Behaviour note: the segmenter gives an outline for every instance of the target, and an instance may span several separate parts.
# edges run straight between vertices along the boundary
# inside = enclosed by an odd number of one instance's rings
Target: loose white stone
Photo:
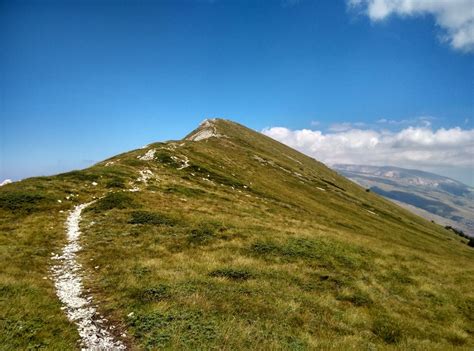
[[[179,161],[182,163],[182,166],[181,166],[176,169],[181,170],[185,168],[189,167],[189,160],[187,156],[183,156],[184,159]]]
[[[139,159],[145,161],[150,161],[154,159],[154,154],[155,156],[156,150],[154,149],[149,149],[144,155],[136,157]]]
[[[52,267],[52,273],[57,295],[64,306],[61,308],[66,311],[67,317],[77,325],[78,331],[81,338],[82,350],[98,351],[115,350],[126,350],[125,346],[120,340],[115,340],[113,336],[101,322],[97,312],[91,301],[93,297],[84,295],[82,281],[82,266],[77,262],[76,258],[77,252],[82,249],[79,243],[80,231],[79,226],[82,210],[91,203],[87,203],[76,206],[71,212],[66,221],[67,235],[68,244],[63,248],[61,255],[54,255],[51,259],[58,260],[57,264]]]
[[[212,137],[218,137],[216,138],[224,137],[223,135],[218,133],[215,124],[215,119],[206,119],[201,123],[199,128],[196,133],[195,133],[187,138],[187,140],[196,141],[198,141],[208,139]]]

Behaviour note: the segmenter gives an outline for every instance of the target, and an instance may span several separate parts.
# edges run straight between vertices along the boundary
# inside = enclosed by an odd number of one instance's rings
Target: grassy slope
[[[58,349],[74,348],[77,333],[65,318],[56,299],[51,281],[43,279],[51,262],[50,254],[59,250],[64,241],[63,222],[71,205],[106,195],[84,213],[82,225],[84,250],[80,256],[89,276],[86,282],[103,311],[130,335],[127,340],[132,349],[334,349],[409,349],[430,350],[471,349],[474,345],[474,252],[449,231],[422,219],[359,187],[314,160],[270,139],[238,125],[221,120],[217,122],[218,132],[228,137],[192,142],[159,143],[112,158],[86,170],[45,178],[34,178],[0,188],[0,240],[2,269],[0,275],[0,348],[7,350],[37,345]],[[151,170],[158,178],[142,182],[136,180],[143,169]],[[154,160],[144,161],[137,159],[151,149],[157,149]],[[27,195],[38,195],[31,206],[21,200]],[[191,167],[179,170],[186,155]],[[122,191],[135,186],[141,187],[139,192]],[[69,193],[80,194],[72,200],[64,200]]]

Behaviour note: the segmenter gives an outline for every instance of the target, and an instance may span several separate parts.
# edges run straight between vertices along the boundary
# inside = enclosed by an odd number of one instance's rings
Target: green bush
[[[125,188],[125,184],[123,180],[119,179],[113,179],[109,181],[108,181],[105,186],[107,188],[114,188],[123,189]]]
[[[160,285],[144,289],[140,294],[140,299],[143,301],[151,302],[156,301],[160,301],[171,297],[170,288],[166,285],[160,284]]]
[[[396,271],[394,270],[393,272],[392,270],[388,276],[388,279],[393,281],[394,282],[402,284],[413,284],[414,282],[414,280],[409,276],[408,272],[402,271]]]
[[[135,265],[131,270],[131,272],[135,275],[139,277],[143,277],[150,273],[151,273],[151,269],[148,267],[141,266],[139,265]]]
[[[270,241],[260,242],[254,243],[250,248],[250,253],[266,259],[271,259],[278,256],[288,261],[303,260],[318,260],[319,264],[332,268],[336,265],[340,265],[352,268],[360,268],[366,265],[366,256],[370,253],[367,249],[350,246],[346,244],[330,240],[322,239],[291,238],[283,244],[277,244]]]
[[[160,152],[155,155],[155,159],[161,163],[166,164],[174,164],[176,163],[169,154],[168,154],[164,152]]]
[[[337,300],[350,302],[351,303],[356,306],[367,306],[372,304],[373,302],[369,295],[364,292],[360,291],[357,291],[351,294],[342,294],[337,296]]]
[[[278,251],[279,247],[275,244],[271,242],[257,242],[252,245],[250,249],[252,253],[259,255],[264,255],[273,253]]]
[[[175,220],[164,215],[163,214],[145,211],[135,211],[131,213],[131,218],[129,221],[130,224],[139,224],[162,225],[166,225],[171,226],[175,224]]]
[[[222,277],[233,280],[247,280],[253,277],[253,276],[249,271],[242,269],[222,268],[224,269],[218,269],[213,271],[209,273],[209,276],[214,277]]]
[[[17,191],[15,192],[6,192],[0,193],[0,209],[4,209],[9,210],[13,212],[18,212],[20,211],[28,213],[39,210],[40,210],[43,204],[43,207],[48,201],[53,204],[52,200],[43,195],[38,193],[34,193],[23,191]]]
[[[398,322],[384,315],[385,316],[380,316],[375,319],[372,326],[372,332],[379,337],[389,344],[393,344],[397,343],[401,340],[402,336],[402,331]]]
[[[90,207],[90,210],[98,212],[101,211],[105,211],[113,209],[124,209],[134,207],[136,207],[135,201],[133,199],[130,195],[123,193],[118,192],[116,193],[111,193],[107,195],[103,198],[97,201],[94,205]]]
[[[461,346],[465,344],[466,342],[466,338],[461,335],[454,333],[450,333],[447,338],[447,339],[452,345],[457,346]]]
[[[215,238],[215,228],[212,226],[208,224],[201,224],[197,227],[193,228],[190,232],[188,236],[188,242],[192,244],[197,244],[197,245],[206,243]]]

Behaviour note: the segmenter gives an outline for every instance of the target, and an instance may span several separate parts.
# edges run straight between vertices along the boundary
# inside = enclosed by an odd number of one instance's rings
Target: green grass
[[[68,322],[54,293],[53,282],[47,279],[51,253],[59,251],[65,242],[64,222],[68,211],[76,204],[97,200],[83,214],[80,260],[87,273],[84,284],[90,288],[100,311],[129,335],[127,342],[133,350],[213,350],[471,350],[474,346],[474,251],[450,231],[417,217],[347,180],[315,161],[248,129],[223,121],[217,121],[219,132],[228,138],[151,144],[146,150],[137,150],[109,159],[115,163],[105,167],[105,161],[89,169],[46,178],[36,178],[1,187],[0,193],[0,350],[35,349],[78,349],[76,327]],[[139,170],[150,169],[158,178],[147,184],[137,181]],[[155,148],[155,160],[143,161],[136,158]],[[184,155],[192,166],[179,171]],[[126,191],[136,186],[142,190],[136,192]],[[26,201],[24,196],[32,196],[36,200]],[[65,200],[71,193],[79,195]]]

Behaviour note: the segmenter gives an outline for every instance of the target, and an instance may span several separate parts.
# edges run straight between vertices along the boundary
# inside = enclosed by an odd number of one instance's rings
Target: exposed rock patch
[[[116,328],[113,326],[106,326],[103,319],[97,312],[92,302],[92,297],[85,294],[83,290],[82,275],[82,266],[77,262],[76,255],[81,249],[79,242],[80,233],[79,222],[80,224],[82,210],[92,203],[77,205],[71,212],[66,220],[67,238],[68,242],[60,255],[53,255],[52,259],[58,262],[52,268],[52,274],[57,294],[69,319],[76,324],[81,340],[81,344],[82,350],[100,351],[111,350],[126,350],[125,345],[120,341],[115,339],[110,330]]]
[[[224,137],[224,135],[218,133],[215,124],[216,119],[207,119],[202,122],[197,131],[187,138],[185,139],[187,140],[194,141],[198,141],[208,139],[212,137],[218,137],[216,138]]]

